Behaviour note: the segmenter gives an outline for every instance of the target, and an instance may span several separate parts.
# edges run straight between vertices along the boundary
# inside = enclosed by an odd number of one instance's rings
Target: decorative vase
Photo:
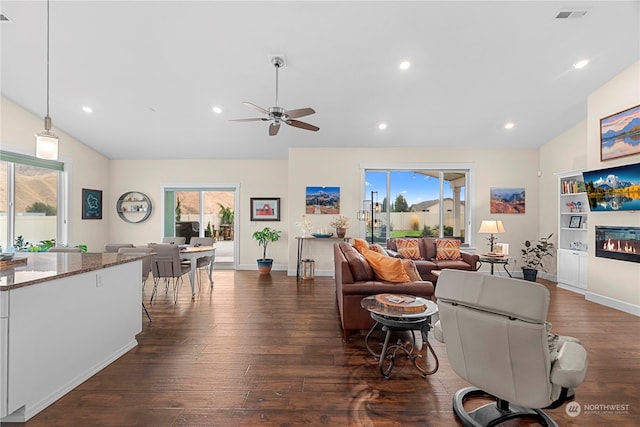
[[[536,282],[537,275],[537,271],[536,269],[526,268],[522,268],[524,281],[525,280],[535,282]]]
[[[344,238],[347,230],[347,228],[336,228],[336,234],[338,238]]]

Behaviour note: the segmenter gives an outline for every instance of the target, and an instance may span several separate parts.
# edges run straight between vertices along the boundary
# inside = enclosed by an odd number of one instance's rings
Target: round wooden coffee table
[[[361,301],[361,306],[368,311],[375,323],[368,333],[365,338],[365,344],[370,354],[378,359],[378,365],[380,372],[384,378],[388,378],[394,366],[398,352],[403,353],[410,359],[417,370],[425,377],[434,373],[438,370],[439,362],[437,357],[428,340],[428,332],[431,328],[431,316],[438,312],[438,308],[435,302],[424,298],[401,294],[384,294],[365,297]],[[416,348],[414,335],[416,331],[420,332],[423,343],[428,348],[425,352],[425,365],[430,351],[436,361],[434,369],[428,370],[419,365],[418,361],[422,358],[421,349]],[[385,336],[381,352],[377,353],[369,346],[369,339],[373,332],[380,329],[385,332]],[[389,345],[392,333],[399,331],[411,331],[411,341],[407,342],[400,338],[395,344]]]

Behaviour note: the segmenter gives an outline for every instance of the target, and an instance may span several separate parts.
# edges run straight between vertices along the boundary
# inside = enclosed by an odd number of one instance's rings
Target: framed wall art
[[[639,154],[640,154],[640,105],[639,105],[600,119],[601,145],[601,159],[602,161]]]
[[[305,203],[305,214],[331,214],[335,215],[340,213],[340,187],[316,186],[306,186]]]
[[[525,188],[490,188],[490,213],[511,214],[521,214],[525,213]]]
[[[102,202],[103,202],[101,190],[86,189],[82,188],[82,219],[102,219]]]
[[[250,198],[251,221],[280,221],[280,198]]]

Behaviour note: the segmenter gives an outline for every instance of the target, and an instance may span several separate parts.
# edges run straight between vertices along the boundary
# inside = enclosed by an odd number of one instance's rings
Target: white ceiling
[[[367,2],[309,1],[283,2],[261,1],[51,1],[50,112],[55,128],[63,130],[112,159],[286,159],[288,147],[538,147],[586,117],[587,95],[640,58],[640,1],[494,1],[381,1]],[[46,111],[46,1],[2,1],[1,10],[14,22],[1,24],[1,94],[42,118]],[[318,113],[299,119],[321,127],[317,133],[283,125],[276,137],[268,137],[268,122],[229,122],[234,118],[260,117],[260,113],[241,104],[246,100],[266,108],[275,104],[275,72],[268,55],[283,52],[288,63],[280,72],[279,105],[288,109],[313,107]],[[587,10],[583,18],[554,19],[562,10]],[[572,65],[583,58],[591,61],[585,69],[574,70]],[[409,70],[399,71],[398,64],[407,58],[413,64]],[[508,132],[502,126],[512,120],[517,126]],[[224,109],[222,115],[211,112],[214,104]],[[93,107],[92,115],[81,111],[84,104]],[[376,127],[381,121],[389,124],[383,132]]]

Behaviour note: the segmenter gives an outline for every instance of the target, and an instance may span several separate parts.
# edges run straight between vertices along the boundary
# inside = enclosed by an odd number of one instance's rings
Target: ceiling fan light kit
[[[266,109],[250,102],[243,102],[244,105],[251,107],[268,116],[267,117],[257,118],[235,119],[229,121],[271,121],[268,131],[270,136],[276,136],[282,123],[305,130],[314,131],[318,131],[320,127],[304,122],[295,119],[316,113],[313,108],[308,107],[290,110],[278,106],[278,90],[279,76],[278,72],[285,64],[285,60],[283,55],[270,56],[270,60],[276,71],[276,94],[275,105]]]

